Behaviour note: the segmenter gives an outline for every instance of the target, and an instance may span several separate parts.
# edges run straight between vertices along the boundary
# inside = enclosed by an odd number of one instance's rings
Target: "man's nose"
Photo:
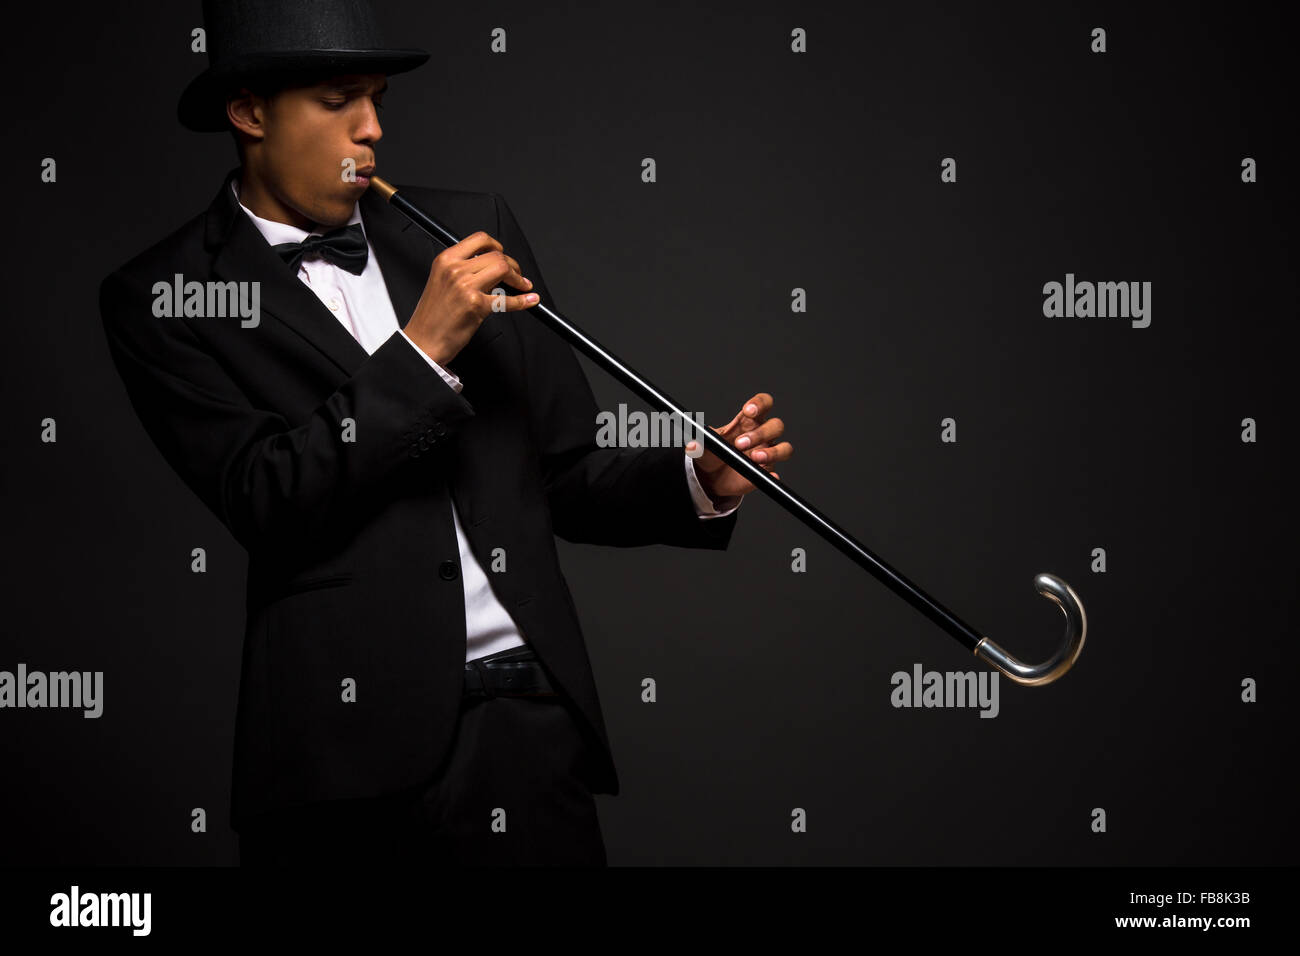
[[[354,132],[354,142],[370,144],[378,142],[383,137],[383,131],[378,119],[377,112],[373,104],[369,104],[366,109],[365,117],[361,124]]]

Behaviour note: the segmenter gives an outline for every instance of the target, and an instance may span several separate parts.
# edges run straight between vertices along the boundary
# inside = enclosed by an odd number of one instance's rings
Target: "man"
[[[622,546],[652,544],[725,549],[734,528],[736,506],[754,486],[707,451],[696,460],[679,448],[598,448],[595,401],[571,348],[522,310],[551,297],[515,216],[499,194],[402,187],[402,192],[465,239],[441,249],[367,188],[382,131],[377,117],[387,79],[425,61],[423,51],[384,50],[368,5],[347,0],[204,3],[210,65],[184,92],[178,115],[191,130],[233,132],[241,157],[204,213],[105,278],[100,304],[111,353],[141,422],[167,461],[249,552],[247,619],[237,714],[231,814],[244,863],[413,862],[605,864],[592,793],[618,793],[618,781],[583,638],[553,539]],[[791,455],[768,394],[754,395],[720,433],[766,467]]]

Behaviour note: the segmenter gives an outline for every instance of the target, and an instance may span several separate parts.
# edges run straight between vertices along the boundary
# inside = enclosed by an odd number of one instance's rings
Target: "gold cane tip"
[[[371,174],[369,183],[370,187],[378,192],[385,201],[391,199],[392,195],[397,191],[395,187],[382,178]]]

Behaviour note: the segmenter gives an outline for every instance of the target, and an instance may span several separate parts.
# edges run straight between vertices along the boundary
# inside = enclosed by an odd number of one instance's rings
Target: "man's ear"
[[[227,100],[227,116],[234,129],[254,139],[260,140],[265,134],[265,119],[266,99],[245,88],[241,88],[236,92],[231,94]]]

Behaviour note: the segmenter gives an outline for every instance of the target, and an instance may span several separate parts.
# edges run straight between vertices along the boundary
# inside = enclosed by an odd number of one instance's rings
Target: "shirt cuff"
[[[686,477],[691,494],[698,516],[703,520],[714,518],[724,517],[735,511],[743,500],[743,496],[733,496],[723,500],[724,510],[716,510],[711,500],[700,484],[695,468],[693,459],[688,453],[685,457]]]
[[[445,369],[433,360],[417,345],[410,338],[403,330],[399,329],[399,333],[411,346],[430,366],[438,372],[452,389],[459,394],[463,387],[459,377]]]

